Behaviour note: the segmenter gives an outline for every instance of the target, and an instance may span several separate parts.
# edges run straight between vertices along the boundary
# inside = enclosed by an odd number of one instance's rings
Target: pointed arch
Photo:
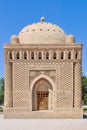
[[[32,83],[31,84],[30,88],[30,92],[32,95],[32,109],[33,111],[42,110],[53,110],[54,108],[53,109],[53,104],[54,99],[53,94],[55,87],[55,85],[51,78],[50,78],[47,76],[43,74],[40,75],[34,79]],[[43,102],[43,105],[40,104]],[[42,97],[43,101],[41,99]],[[53,99],[53,100],[49,100],[52,99]]]
[[[40,75],[33,80],[30,87],[30,91],[32,92],[34,86],[37,81],[43,78],[44,79],[48,81],[51,85],[52,86],[52,90],[54,90],[55,86],[55,85],[52,79],[46,75],[42,74]]]

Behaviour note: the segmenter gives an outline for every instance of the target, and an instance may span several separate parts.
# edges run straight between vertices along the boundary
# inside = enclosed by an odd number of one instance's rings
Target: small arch
[[[31,52],[31,59],[34,59],[34,52]]]
[[[20,59],[20,55],[18,51],[16,54],[16,59]]]
[[[64,52],[61,52],[61,59],[64,59]]]
[[[12,59],[12,52],[9,52],[9,59]]]
[[[71,52],[69,50],[68,55],[68,59],[71,59]]]
[[[24,59],[27,59],[27,52],[24,52]]]
[[[53,59],[56,59],[57,57],[57,56],[56,52],[53,52]]]
[[[42,52],[39,52],[38,55],[38,59],[42,59]]]
[[[75,59],[78,59],[78,51],[76,51],[75,54]]]
[[[46,52],[46,59],[49,59],[49,52]]]

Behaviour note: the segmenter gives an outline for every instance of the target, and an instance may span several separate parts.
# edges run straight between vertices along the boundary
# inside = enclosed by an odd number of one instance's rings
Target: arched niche
[[[34,80],[31,86],[32,88],[31,87],[32,95],[32,109],[33,111],[42,110],[53,110],[53,90],[54,84],[52,80],[50,78],[50,81],[48,77],[48,79],[44,76],[40,77],[42,76],[40,76]]]

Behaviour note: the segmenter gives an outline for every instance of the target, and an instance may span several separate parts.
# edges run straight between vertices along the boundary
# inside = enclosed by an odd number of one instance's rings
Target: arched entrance
[[[50,81],[45,80],[47,79],[42,78],[37,81],[36,82],[33,87],[32,96],[32,110],[36,111],[37,110],[49,110],[50,106],[50,101],[51,103],[50,98],[51,96],[52,98],[52,92],[51,94],[52,90],[52,87],[50,83],[48,82]]]

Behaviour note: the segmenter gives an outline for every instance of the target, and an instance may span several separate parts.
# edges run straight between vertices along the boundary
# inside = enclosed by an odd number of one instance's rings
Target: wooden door
[[[48,110],[48,91],[38,91],[37,94],[37,110]]]

